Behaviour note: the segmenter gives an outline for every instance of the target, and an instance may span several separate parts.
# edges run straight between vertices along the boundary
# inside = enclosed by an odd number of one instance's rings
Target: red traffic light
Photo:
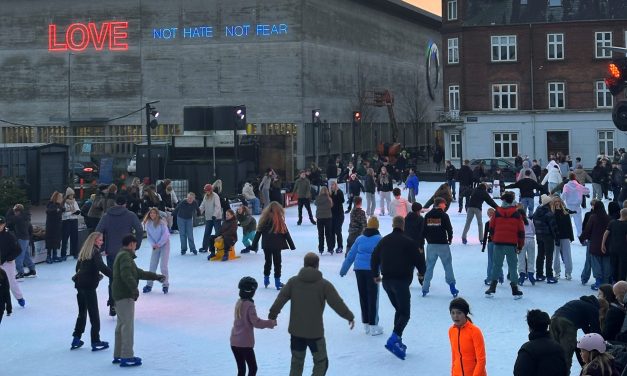
[[[619,79],[621,78],[621,70],[614,62],[610,63],[608,68],[611,76],[612,78]]]
[[[361,119],[361,113],[357,111],[358,112],[353,112],[353,120],[356,121],[360,121]]]

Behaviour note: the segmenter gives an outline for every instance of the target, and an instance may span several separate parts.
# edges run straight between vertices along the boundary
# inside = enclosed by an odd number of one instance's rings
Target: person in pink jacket
[[[243,277],[240,281],[238,286],[240,299],[236,302],[234,324],[231,332],[230,341],[231,347],[237,364],[238,372],[237,376],[246,376],[246,366],[248,366],[248,376],[255,376],[257,372],[257,365],[254,350],[254,328],[262,329],[267,328],[274,328],[277,324],[276,320],[266,320],[260,319],[257,315],[255,306],[252,299],[258,286],[257,281],[251,277]]]
[[[451,376],[487,376],[486,367],[486,356],[484,340],[481,330],[473,324],[472,320],[468,316],[470,312],[469,304],[462,298],[455,298],[450,303],[449,310],[453,323],[449,330],[449,338],[451,346],[452,359]]]

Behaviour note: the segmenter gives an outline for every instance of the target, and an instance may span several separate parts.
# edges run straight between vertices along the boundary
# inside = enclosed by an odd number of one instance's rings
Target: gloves
[[[73,213],[74,215],[78,215],[82,213],[80,212],[82,211],[78,210]]]
[[[422,275],[419,273],[417,274],[418,280],[421,286],[423,285],[424,279],[424,275]]]
[[[135,289],[132,294],[132,298],[134,301],[138,301],[137,300],[139,296],[139,290],[137,289]]]
[[[165,282],[166,278],[166,276],[162,275],[158,275],[158,279],[157,280],[162,283]]]
[[[296,248],[294,246],[293,248],[289,248],[292,250],[296,250]]]

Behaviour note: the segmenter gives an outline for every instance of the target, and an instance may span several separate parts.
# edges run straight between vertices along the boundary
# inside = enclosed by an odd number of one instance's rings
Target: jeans
[[[338,248],[343,248],[343,242],[342,227],[344,220],[344,215],[337,215],[332,217],[332,232]]]
[[[560,258],[563,262],[565,267],[565,275],[572,275],[572,270],[573,266],[572,259],[570,239],[560,239],[560,246],[555,248],[554,258],[553,263],[553,268],[556,275],[559,275],[561,272],[561,265]]]
[[[416,200],[415,198],[417,194],[417,192],[414,192],[414,188],[409,188],[408,191],[408,202],[412,203],[412,204],[417,201]]]
[[[261,195],[263,207],[267,207],[269,205],[270,201],[270,190],[268,189],[264,189],[262,190],[261,191]]]
[[[456,196],[456,182],[453,178],[453,180],[446,180],[446,182],[449,186],[451,189],[452,195],[454,199]]]
[[[428,292],[430,287],[431,280],[433,276],[434,267],[439,257],[445,270],[445,280],[447,284],[455,283],[455,278],[452,263],[452,258],[449,244],[428,244],[426,252],[427,254],[427,268],[422,288],[422,292]]]
[[[367,191],[366,195],[366,199],[367,205],[366,213],[369,217],[370,216],[374,215],[374,211],[376,208],[376,204],[375,193],[368,193]]]
[[[545,261],[546,261],[546,278],[552,278],[553,276],[552,264],[555,245],[554,243],[555,241],[553,237],[549,235],[542,235],[536,237],[538,248],[537,247],[536,270],[537,276],[544,276],[543,269],[544,271]]]
[[[467,207],[467,215],[465,224],[464,229],[462,235],[462,239],[466,239],[468,231],[472,222],[473,216],[476,217],[477,221],[479,238],[481,241],[483,238],[483,232],[482,213],[481,209],[472,207]]]
[[[463,207],[467,209],[468,201],[470,198],[472,191],[472,187],[470,186],[464,186],[460,185],[459,196],[458,198],[459,210],[457,211],[461,212]],[[464,207],[464,198],[466,199],[466,203]]]
[[[243,234],[242,243],[243,243],[245,247],[250,247],[252,244],[252,242],[256,234],[256,231],[252,231]]]
[[[281,265],[282,261],[281,256],[281,249],[267,249],[263,249],[265,259],[264,268],[264,276],[269,276],[273,263],[274,265],[274,278],[281,278]]]
[[[317,218],[318,242],[318,250],[321,254],[324,250],[324,241],[326,237],[327,248],[330,252],[334,249],[335,243],[335,237],[332,228],[332,218]]]
[[[326,343],[324,337],[315,339],[310,339],[292,336],[291,339],[291,350],[292,356],[289,376],[302,376],[307,348],[309,348],[313,357],[313,365],[312,376],[325,376],[328,369],[328,361],[326,347]]]
[[[492,279],[492,275],[494,266],[494,243],[492,242],[488,242],[487,246],[488,256],[486,280],[489,281],[493,280]],[[500,267],[498,278],[499,280],[503,278],[503,275],[502,266]]]
[[[135,301],[129,298],[115,301],[117,316],[117,324],[115,330],[115,343],[113,355],[114,358],[133,358],[134,356],[133,348],[134,344],[134,321]]]
[[[603,192],[602,185],[598,183],[592,183],[593,190],[593,194],[592,198],[594,199],[601,200],[603,199]]]
[[[612,269],[609,256],[597,256],[591,254],[590,257],[591,265],[592,269],[592,273],[595,279],[600,279],[602,284],[610,283],[610,279],[612,274]]]
[[[248,205],[251,207],[252,213],[253,215],[257,215],[261,214],[261,203],[259,199],[260,198],[255,197],[255,198],[247,200]]]
[[[202,249],[207,250],[211,246],[212,242],[210,239],[213,230],[217,234],[221,226],[222,220],[220,219],[210,220],[206,220],[205,225],[202,244]]]
[[[586,247],[585,256],[585,261],[583,269],[581,275],[581,280],[583,284],[587,283],[589,280],[591,276],[592,271],[591,262],[591,256],[589,252],[589,243]]]
[[[403,332],[409,321],[410,317],[411,296],[409,287],[411,283],[411,279],[386,279],[384,275],[383,280],[383,287],[387,294],[391,303],[395,309],[394,324],[394,333],[402,338]]]
[[[303,206],[306,208],[309,218],[311,222],[315,222],[314,221],[310,204],[310,199],[308,198],[298,198],[298,223],[302,223],[302,212]]]
[[[355,270],[357,284],[359,295],[361,311],[362,323],[372,325],[377,325],[378,321],[378,295],[379,291],[378,284],[373,281],[374,276],[371,270]]]
[[[520,197],[520,202],[523,206],[523,210],[525,210],[528,212],[528,216],[530,216],[533,214],[535,206],[534,198],[532,197]]]
[[[61,253],[61,257],[67,257],[68,240],[70,243],[70,255],[76,258],[78,257],[78,219],[70,219],[62,221],[62,236]]]
[[[581,203],[572,203],[570,204],[566,203],[566,207],[571,211],[575,211],[575,213],[570,215],[574,222],[576,230],[577,236],[578,237],[581,235],[582,231],[582,210]]]
[[[525,243],[522,250],[518,255],[518,273],[535,273],[535,261],[536,255],[535,242],[534,238],[525,237]]]
[[[168,265],[170,250],[169,240],[165,245],[159,248],[152,250],[151,260],[150,264],[149,271],[154,273],[157,269],[157,266],[160,265],[161,274],[167,277],[163,283],[164,288],[169,286],[169,276]],[[147,280],[147,286],[153,286],[153,280]]]
[[[24,265],[31,271],[35,271],[35,265],[31,258],[30,253],[30,240],[26,239],[18,239],[18,243],[20,247],[21,251],[15,260],[17,272],[22,274],[24,271]]]
[[[8,280],[11,291],[15,299],[22,299],[23,297],[19,284],[15,278],[16,272],[15,261],[6,261],[2,264],[0,264],[0,268],[4,270],[7,275]]]
[[[100,322],[96,289],[77,289],[78,316],[76,322],[74,331],[72,336],[80,338],[84,332],[86,324],[87,315],[89,315],[91,326],[91,343],[93,344],[101,341],[99,336],[100,326]]]
[[[192,252],[196,251],[196,247],[194,242],[193,227],[193,218],[188,219],[182,218],[179,215],[177,218],[177,222],[179,230],[180,241],[181,247],[181,251],[187,251],[188,243],[189,241],[189,247]]]
[[[550,195],[551,193],[556,188],[559,184],[560,183],[555,183],[549,182],[547,183],[548,185],[548,189]]]
[[[384,215],[386,210],[390,211],[389,210],[389,206],[391,201],[391,192],[383,192],[379,191],[380,199],[380,215]]]
[[[246,368],[248,365],[248,376],[256,376],[258,370],[257,365],[254,349],[250,348],[237,347],[231,346],[231,348],[235,358],[238,370],[237,376],[246,376]]]
[[[517,284],[518,280],[517,267],[517,263],[516,246],[508,245],[494,244],[494,256],[493,261],[492,276],[491,280],[494,281],[498,280],[500,272],[503,266],[504,259],[506,259],[508,267],[508,277],[509,281],[513,284]]]

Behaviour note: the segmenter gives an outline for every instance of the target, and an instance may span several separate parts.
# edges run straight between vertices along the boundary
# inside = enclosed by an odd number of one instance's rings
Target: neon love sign
[[[100,51],[107,49],[111,51],[124,51],[128,50],[128,45],[127,41],[128,35],[128,22],[124,21],[110,21],[106,22],[102,22],[99,27],[96,23],[91,22],[87,23],[74,23],[68,26],[65,32],[65,40],[57,40],[57,24],[49,24],[49,51],[84,51],[91,45],[95,50]]]

